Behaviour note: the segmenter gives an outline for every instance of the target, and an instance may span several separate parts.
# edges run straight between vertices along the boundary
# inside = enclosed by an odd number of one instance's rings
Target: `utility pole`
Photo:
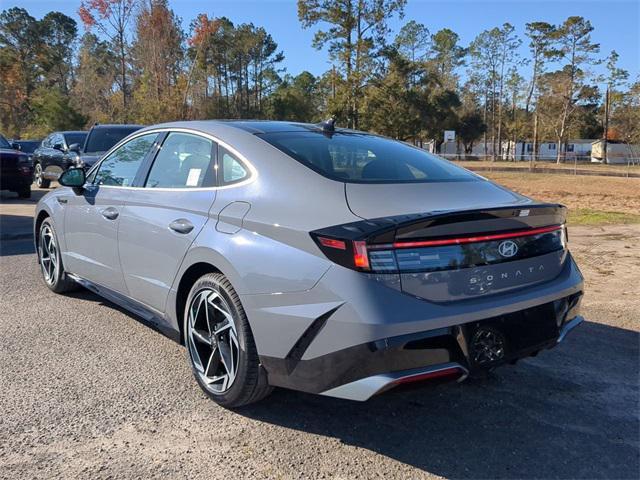
[[[607,153],[608,145],[608,130],[609,120],[610,98],[610,87],[608,84],[605,97],[605,114],[604,121],[603,144],[603,160],[605,164],[608,163]]]
[[[532,171],[535,167],[535,161],[537,160],[538,152],[538,108],[536,104],[536,107],[534,117],[534,123],[533,140],[532,151],[533,149],[531,160]]]

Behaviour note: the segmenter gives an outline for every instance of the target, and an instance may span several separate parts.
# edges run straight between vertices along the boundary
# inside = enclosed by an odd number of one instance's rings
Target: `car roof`
[[[190,128],[214,134],[221,129],[225,130],[228,128],[239,130],[253,134],[259,134],[281,132],[322,132],[323,128],[321,124],[317,124],[287,121],[261,120],[195,120],[191,121],[179,121],[149,126],[148,129],[163,128]],[[349,129],[336,127],[334,131],[344,133],[367,133]]]
[[[107,128],[112,129],[125,128],[129,129],[131,128],[135,128],[139,129],[144,127],[143,125],[133,124],[98,124],[91,127],[93,129],[98,129]]]
[[[85,131],[58,131],[60,132],[55,132],[53,133],[66,134],[85,134],[89,132]]]

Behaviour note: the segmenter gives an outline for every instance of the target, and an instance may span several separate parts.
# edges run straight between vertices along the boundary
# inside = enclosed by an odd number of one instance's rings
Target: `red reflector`
[[[320,244],[326,247],[334,248],[344,250],[346,250],[346,245],[344,241],[322,237],[318,237]]]
[[[410,383],[430,379],[452,376],[458,376],[462,374],[462,372],[459,368],[455,367],[451,367],[431,372],[423,373],[405,377],[400,378],[393,383],[399,384]]]
[[[535,235],[560,230],[564,227],[556,225],[547,227],[536,228],[523,231],[507,233],[468,237],[462,237],[449,239],[407,242],[396,242],[392,245],[396,248],[409,248],[422,247],[437,246],[461,244],[473,243],[512,238]]]
[[[370,268],[367,249],[365,241],[353,241],[354,257],[354,266],[361,268],[368,269]]]

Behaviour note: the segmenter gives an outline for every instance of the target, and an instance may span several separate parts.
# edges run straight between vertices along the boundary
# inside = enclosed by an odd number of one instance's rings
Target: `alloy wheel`
[[[41,230],[39,241],[39,251],[40,263],[44,278],[47,284],[51,285],[56,282],[58,266],[58,252],[54,233],[51,227],[46,223]]]
[[[199,291],[193,298],[188,310],[188,329],[189,353],[196,371],[203,384],[212,392],[218,394],[226,392],[232,386],[237,374],[240,352],[236,327],[232,313],[227,303],[218,291],[208,288]]]
[[[42,168],[40,164],[41,163],[36,163],[34,171],[35,182],[38,187],[42,187]]]

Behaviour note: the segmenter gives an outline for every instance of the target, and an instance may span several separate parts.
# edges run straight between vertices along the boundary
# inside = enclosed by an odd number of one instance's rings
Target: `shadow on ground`
[[[23,205],[34,205],[47,193],[53,189],[40,189],[32,185],[31,198],[21,198],[15,193],[4,190],[0,191],[0,204]]]
[[[543,352],[540,357],[523,361],[515,367],[504,367],[482,380],[471,380],[462,384],[423,385],[407,390],[396,390],[377,397],[364,404],[279,390],[264,402],[242,409],[239,413],[258,420],[319,435],[336,437],[344,443],[367,449],[431,473],[451,478],[636,478],[640,467],[638,456],[638,332],[587,322],[554,352]]]

